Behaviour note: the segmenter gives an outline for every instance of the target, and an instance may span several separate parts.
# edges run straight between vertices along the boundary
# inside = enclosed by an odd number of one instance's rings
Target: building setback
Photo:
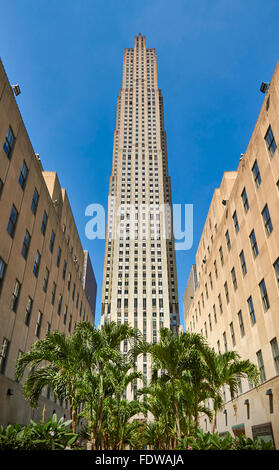
[[[168,327],[178,333],[179,319],[175,251],[172,227],[171,194],[170,178],[168,174],[166,135],[164,128],[163,99],[157,83],[157,62],[155,50],[146,48],[145,37],[140,34],[134,39],[134,48],[125,49],[123,61],[123,80],[117,101],[116,129],[114,136],[112,173],[110,180],[102,297],[101,324],[111,321],[118,323],[128,323],[140,330],[147,341],[158,341],[160,327]],[[138,360],[138,369],[146,374],[148,368],[145,355]],[[129,345],[123,343],[124,353]],[[138,389],[135,382],[134,393]]]
[[[32,411],[22,396],[22,383],[15,382],[15,368],[16,360],[22,352],[28,351],[34,342],[45,337],[49,332],[57,330],[69,336],[73,331],[76,323],[85,320],[94,324],[96,284],[88,253],[84,253],[77,230],[65,188],[61,188],[56,173],[43,171],[39,156],[34,152],[3,66],[0,61],[0,241],[0,418],[0,424],[14,423],[27,424],[31,418],[40,420],[42,416],[42,407],[46,407],[46,418],[56,409],[56,413],[67,414],[67,403],[55,403],[48,389],[41,396],[38,410]]]
[[[206,338],[215,351],[235,350],[245,359],[249,359],[260,368],[261,384],[257,391],[244,378],[239,381],[238,398],[232,401],[228,389],[223,390],[225,402],[224,409],[217,415],[217,431],[222,432],[240,433],[244,432],[251,437],[272,437],[277,448],[279,448],[279,298],[279,158],[277,145],[279,141],[279,65],[277,65],[272,81],[268,89],[253,133],[245,154],[241,156],[237,171],[225,172],[220,186],[214,193],[196,255],[196,267],[198,282],[196,290],[187,285],[184,297],[185,326],[187,330],[200,333]],[[199,422],[203,428],[210,430],[208,420],[204,415]]]

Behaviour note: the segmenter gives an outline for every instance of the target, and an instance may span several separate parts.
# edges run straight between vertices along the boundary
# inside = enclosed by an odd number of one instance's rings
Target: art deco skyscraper
[[[179,318],[175,250],[172,226],[171,191],[167,160],[166,135],[164,128],[163,99],[157,83],[157,62],[155,49],[146,49],[145,37],[140,35],[135,38],[134,49],[125,49],[123,64],[123,81],[117,101],[116,129],[114,135],[112,175],[110,180],[102,300],[101,324],[107,321],[126,322],[142,331],[145,338],[150,342],[158,340],[160,328],[167,327],[177,331],[179,324]]]

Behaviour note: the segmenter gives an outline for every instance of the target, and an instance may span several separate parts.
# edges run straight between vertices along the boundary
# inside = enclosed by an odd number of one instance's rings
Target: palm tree
[[[158,380],[172,384],[173,398],[173,402],[176,425],[177,438],[181,440],[181,435],[179,411],[179,406],[180,386],[182,378],[186,370],[195,370],[197,363],[197,358],[200,353],[206,346],[205,341],[201,335],[187,332],[177,335],[168,329],[164,328],[160,330],[160,342],[149,347],[149,351],[152,357],[152,367],[153,371],[152,382],[158,381]],[[198,377],[196,387],[200,386],[201,377]],[[159,380],[159,370],[161,372]],[[197,402],[196,409],[198,404]]]
[[[95,394],[95,408],[94,410],[96,419],[95,434],[95,447],[100,450],[102,443],[102,432],[104,405],[104,400],[107,393],[113,394],[114,390],[112,382],[107,380],[107,375],[112,373],[112,367],[116,367],[119,371],[123,365],[123,355],[120,350],[120,345],[125,339],[131,343],[131,355],[137,348],[141,340],[141,336],[138,330],[129,326],[128,324],[117,324],[113,322],[105,323],[101,329],[95,329],[90,323],[82,322],[76,326],[75,334],[82,340],[84,353],[83,362],[88,374],[95,378],[96,385]],[[110,391],[107,391],[106,382],[110,382]]]
[[[30,351],[22,354],[18,360],[16,366],[16,379],[21,379],[27,366],[32,368],[23,386],[24,394],[32,407],[37,407],[40,395],[44,387],[48,385],[58,399],[69,400],[70,406],[70,414],[72,421],[72,430],[76,433],[76,411],[79,404],[78,399],[78,386],[81,375],[81,368],[82,344],[77,336],[67,337],[62,333],[56,331],[51,333],[44,339],[40,340],[33,344]]]
[[[213,351],[208,349],[204,358],[208,369],[207,377],[211,388],[211,396],[214,401],[214,412],[212,424],[212,433],[215,433],[216,423],[216,418],[218,410],[222,409],[224,403],[222,393],[222,389],[225,385],[229,387],[231,398],[234,399],[238,391],[239,378],[247,377],[257,386],[259,382],[259,372],[256,366],[248,360],[242,360],[237,352],[233,351],[229,351],[222,354],[218,354]]]

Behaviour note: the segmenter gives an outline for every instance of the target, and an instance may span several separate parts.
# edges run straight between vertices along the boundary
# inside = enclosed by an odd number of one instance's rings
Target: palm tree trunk
[[[175,400],[174,404],[175,408],[176,426],[177,430],[177,436],[180,441],[181,438],[180,423],[179,419],[179,415],[178,404],[176,400]]]
[[[212,427],[211,433],[214,434],[216,429],[216,420],[217,410],[214,410],[214,414],[213,418]]]

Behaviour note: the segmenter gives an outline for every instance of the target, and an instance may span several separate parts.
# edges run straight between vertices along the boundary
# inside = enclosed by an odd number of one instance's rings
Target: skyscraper
[[[165,327],[178,331],[179,319],[175,250],[172,223],[171,189],[167,161],[166,134],[164,129],[163,100],[161,92],[158,88],[157,73],[157,62],[155,49],[146,49],[145,37],[140,34],[135,38],[134,48],[126,48],[124,52],[123,67],[123,80],[117,101],[116,127],[114,135],[112,174],[110,178],[102,300],[101,324],[110,321],[129,324],[138,328],[143,334],[147,341],[154,342],[158,340],[160,328]],[[142,364],[138,364],[140,370],[146,370],[145,356]],[[124,352],[128,345],[124,343]]]

